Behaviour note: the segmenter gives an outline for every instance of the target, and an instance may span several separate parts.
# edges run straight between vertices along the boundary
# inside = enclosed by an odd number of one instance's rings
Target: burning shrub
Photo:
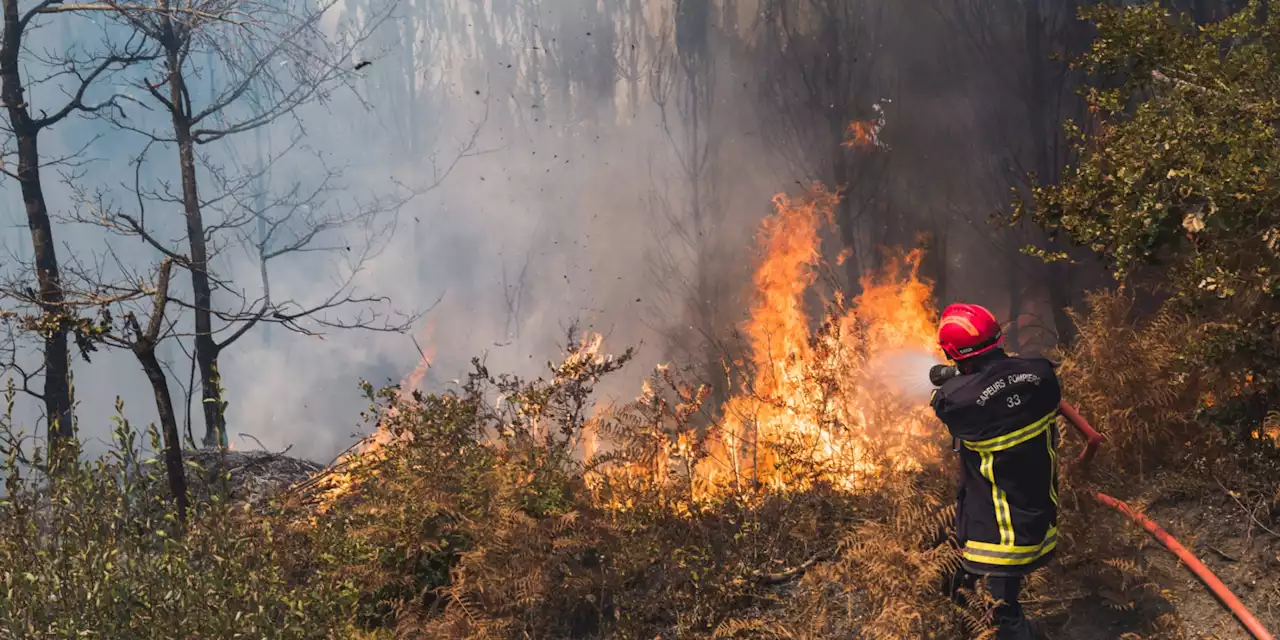
[[[537,616],[518,617],[509,610],[524,611],[533,601],[558,615],[544,619],[549,632],[590,617],[584,611],[558,618],[592,600],[588,595],[600,592],[590,568],[600,564],[597,549],[606,544],[606,531],[598,528],[574,452],[580,443],[594,384],[630,359],[630,352],[618,358],[598,356],[599,341],[571,342],[567,359],[552,368],[553,378],[529,382],[507,375],[493,376],[479,361],[459,392],[439,394],[403,393],[398,389],[366,390],[373,404],[367,417],[377,423],[375,435],[358,454],[345,458],[334,470],[299,490],[303,507],[316,507],[320,515],[297,519],[297,531],[309,552],[301,558],[328,558],[327,574],[354,581],[364,595],[361,617],[368,626],[395,623],[407,633],[422,633],[427,623],[452,628],[448,635],[491,636],[520,619],[536,625]]]
[[[665,370],[650,381],[638,401],[613,415],[631,429],[620,449],[633,451],[631,464],[643,467],[642,474],[660,476],[669,456],[678,459],[671,472],[681,473],[693,496],[751,492],[764,487],[792,490],[818,485],[833,485],[854,491],[874,488],[891,471],[918,470],[939,460],[942,430],[924,401],[892,393],[883,369],[876,367],[878,356],[903,350],[935,354],[936,319],[929,285],[917,278],[918,252],[897,258],[881,278],[864,277],[861,295],[850,302],[838,291],[832,292],[820,323],[814,322],[804,300],[822,266],[819,231],[830,219],[838,197],[816,184],[800,198],[774,197],[775,214],[762,221],[758,244],[762,254],[753,278],[755,289],[750,315],[743,328],[750,358],[738,364],[742,383],[719,411],[703,411],[707,390],[680,386]],[[659,424],[653,411],[673,416],[674,423]],[[919,384],[926,384],[927,365],[914,373]],[[671,398],[661,398],[656,389],[666,386]],[[696,415],[699,429],[689,428]]]
[[[479,364],[458,393],[402,395],[395,389],[374,393],[372,416],[386,433],[375,463],[349,468],[300,491],[326,510],[312,519],[307,510],[294,512],[300,559],[335,583],[346,579],[362,594],[362,623],[368,626],[394,626],[401,637],[730,637],[765,619],[776,629],[802,629],[822,616],[844,615],[813,634],[863,628],[870,619],[887,628],[947,628],[949,604],[926,594],[955,561],[937,528],[949,518],[946,475],[886,472],[878,493],[857,493],[819,480],[793,489],[763,486],[758,491],[710,493],[691,481],[707,451],[697,446],[699,429],[691,420],[707,393],[665,369],[654,374],[639,401],[583,419],[582,408],[595,383],[622,362],[598,355],[599,341],[572,342],[568,357],[551,378],[529,381],[491,375]],[[591,439],[610,449],[582,461],[567,444]],[[813,461],[792,451],[780,454],[783,463],[804,467]],[[856,597],[845,601],[830,595],[837,582]],[[892,566],[895,583],[888,589],[882,584]],[[807,604],[799,608],[787,601],[794,594]],[[344,483],[336,497],[329,482]]]
[[[359,586],[364,624],[394,624],[407,637],[702,637],[790,629],[794,635],[890,630],[961,628],[935,590],[942,575],[954,568],[955,555],[938,528],[949,519],[950,483],[938,466],[942,429],[924,407],[889,392],[875,355],[902,349],[932,350],[934,320],[928,285],[915,276],[916,255],[903,256],[882,278],[865,278],[860,296],[849,303],[835,293],[817,327],[806,312],[803,298],[819,265],[818,232],[836,198],[817,188],[799,200],[776,199],[777,213],[763,224],[755,304],[745,330],[752,357],[741,365],[746,382],[720,411],[705,406],[711,391],[662,366],[649,377],[638,399],[620,406],[592,407],[593,387],[631,358],[602,356],[599,336],[570,341],[566,359],[538,381],[491,375],[480,362],[457,393],[431,394],[367,388],[378,429],[361,450],[301,492],[321,515],[299,519],[309,558],[327,558],[326,574]],[[785,603],[794,594],[805,606]]]

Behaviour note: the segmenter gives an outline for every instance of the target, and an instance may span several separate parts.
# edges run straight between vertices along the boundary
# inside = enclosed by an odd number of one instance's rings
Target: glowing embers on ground
[[[775,213],[762,223],[758,241],[763,256],[754,274],[755,299],[744,329],[749,339],[750,364],[743,389],[724,405],[709,456],[698,469],[706,490],[740,490],[754,486],[797,489],[820,481],[851,490],[873,483],[888,471],[914,470],[940,453],[935,441],[940,430],[927,406],[907,401],[884,385],[872,365],[877,354],[908,349],[933,352],[936,329],[930,286],[918,278],[919,251],[892,259],[878,277],[867,276],[860,281],[861,294],[849,303],[836,291],[819,329],[812,331],[804,295],[814,285],[822,257],[819,234],[823,224],[830,224],[837,197],[816,185],[800,199],[775,196]]]

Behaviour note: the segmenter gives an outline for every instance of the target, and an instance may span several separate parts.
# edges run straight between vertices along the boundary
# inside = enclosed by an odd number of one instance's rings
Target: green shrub
[[[1255,0],[1216,24],[1197,26],[1185,17],[1174,17],[1164,3],[1144,3],[1136,6],[1101,3],[1083,11],[1098,26],[1099,35],[1078,65],[1091,75],[1088,90],[1089,122],[1073,123],[1073,150],[1080,158],[1064,171],[1059,182],[1034,189],[1034,217],[1042,226],[1098,253],[1122,282],[1138,273],[1168,298],[1168,309],[1189,319],[1192,334],[1177,348],[1205,393],[1201,424],[1224,430],[1243,443],[1280,401],[1280,153],[1274,122],[1280,117],[1280,85],[1272,71],[1280,60],[1280,16]]]
[[[270,521],[219,499],[198,504],[186,531],[180,526],[170,500],[155,488],[164,486],[158,463],[141,461],[141,452],[127,422],[119,420],[113,451],[95,461],[62,463],[48,475],[33,470],[43,466],[39,457],[25,460],[17,446],[5,446],[6,497],[0,504],[0,583],[6,594],[0,601],[0,637],[17,639],[58,638],[311,638],[346,637],[355,594],[342,582],[295,581],[285,574],[277,540],[280,532]],[[7,419],[0,427],[9,443],[20,442]],[[151,429],[152,450],[157,450],[159,435]]]

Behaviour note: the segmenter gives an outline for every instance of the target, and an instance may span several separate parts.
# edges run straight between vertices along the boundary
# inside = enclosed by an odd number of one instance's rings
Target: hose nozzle
[[[929,378],[931,383],[936,387],[942,386],[946,381],[959,375],[958,367],[951,365],[944,365],[940,364],[932,366],[929,372]]]

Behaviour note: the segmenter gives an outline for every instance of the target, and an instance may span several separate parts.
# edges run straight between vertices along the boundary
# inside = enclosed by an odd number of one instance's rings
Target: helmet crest
[[[987,308],[977,305],[962,303],[949,304],[943,311],[938,330],[938,341],[940,346],[950,359],[957,361],[973,357],[987,352],[1001,344],[1003,335],[1000,325],[993,314]]]

